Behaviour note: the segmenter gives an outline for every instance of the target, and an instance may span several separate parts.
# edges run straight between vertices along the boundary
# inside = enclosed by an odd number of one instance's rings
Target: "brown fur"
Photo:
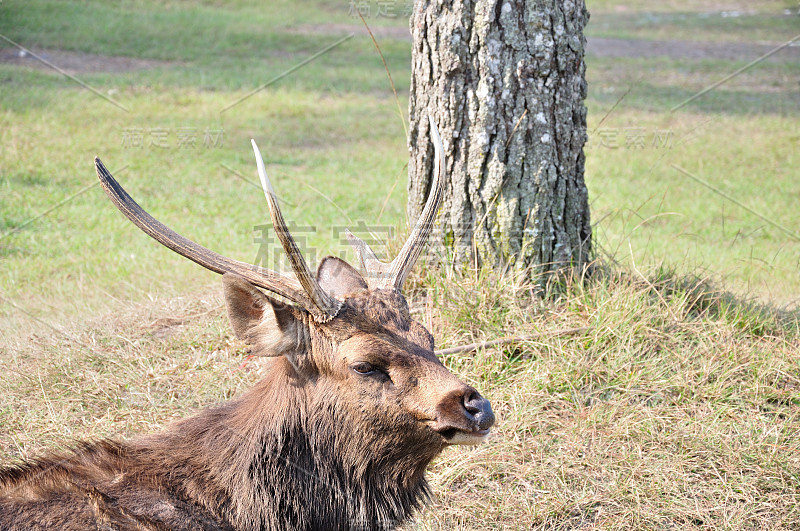
[[[303,310],[277,302],[231,274],[225,275],[226,302],[234,331],[262,354],[276,356],[263,380],[241,397],[169,426],[164,432],[125,442],[103,441],[78,445],[71,454],[55,455],[0,470],[0,530],[287,530],[390,529],[408,518],[429,497],[424,468],[459,434],[468,438],[492,425],[494,418],[488,403],[475,390],[459,381],[433,356],[433,336],[421,325],[411,320],[405,299],[394,290],[368,290],[356,272],[343,262],[329,259],[321,264],[318,279],[329,294],[349,291],[336,318],[325,324],[314,323]],[[377,370],[362,374],[365,362]]]

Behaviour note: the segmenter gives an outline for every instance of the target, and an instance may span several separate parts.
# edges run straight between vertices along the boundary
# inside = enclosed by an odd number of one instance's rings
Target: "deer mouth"
[[[481,429],[477,429],[469,431],[462,430],[455,428],[449,428],[438,432],[444,438],[446,443],[452,445],[477,445],[482,443],[489,439],[491,432],[490,428]]]

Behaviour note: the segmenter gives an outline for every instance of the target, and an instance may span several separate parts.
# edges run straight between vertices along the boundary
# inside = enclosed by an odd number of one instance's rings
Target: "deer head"
[[[145,212],[117,183],[99,159],[95,159],[97,172],[106,192],[118,209],[143,231],[173,251],[223,276],[224,292],[229,319],[236,336],[250,344],[255,354],[280,358],[292,385],[312,389],[319,407],[332,408],[333,417],[341,417],[349,429],[362,430],[358,435],[384,455],[407,460],[392,446],[414,447],[424,462],[423,467],[447,444],[476,444],[487,438],[495,417],[488,401],[446,369],[434,354],[434,339],[425,327],[411,319],[407,303],[401,292],[404,281],[417,259],[428,236],[443,195],[444,163],[438,130],[431,119],[435,157],[432,190],[422,214],[396,259],[388,264],[380,262],[368,245],[348,232],[348,236],[362,262],[363,275],[339,257],[324,258],[314,275],[302,256],[285,223],[256,143],[252,143],[274,230],[287,255],[296,278],[221,256],[175,233]],[[276,299],[275,295],[290,300],[292,305]]]

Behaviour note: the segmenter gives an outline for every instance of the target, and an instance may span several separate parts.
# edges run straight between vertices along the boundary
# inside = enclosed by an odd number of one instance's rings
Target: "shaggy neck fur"
[[[220,514],[238,530],[275,530],[390,529],[408,519],[428,498],[429,491],[424,476],[425,468],[441,449],[441,445],[426,439],[417,441],[402,439],[401,445],[388,444],[384,426],[369,426],[366,422],[354,422],[338,412],[343,405],[335,403],[336,393],[308,387],[325,385],[317,382],[301,382],[289,363],[283,358],[275,360],[266,378],[240,399],[177,424],[168,432],[154,438],[141,440],[140,450],[147,461],[157,460],[171,471],[166,476],[179,480],[177,486],[185,490],[188,497],[202,501],[211,512]],[[206,470],[207,477],[188,476],[191,470]]]

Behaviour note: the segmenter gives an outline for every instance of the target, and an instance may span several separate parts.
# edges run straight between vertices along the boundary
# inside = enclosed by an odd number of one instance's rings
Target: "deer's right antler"
[[[398,255],[391,263],[381,262],[367,243],[347,230],[346,234],[360,260],[369,288],[394,289],[400,292],[408,274],[416,262],[432,230],[435,218],[444,194],[445,166],[442,141],[437,127],[432,117],[429,116],[430,129],[434,147],[434,174],[430,192],[424,208],[419,218]]]

